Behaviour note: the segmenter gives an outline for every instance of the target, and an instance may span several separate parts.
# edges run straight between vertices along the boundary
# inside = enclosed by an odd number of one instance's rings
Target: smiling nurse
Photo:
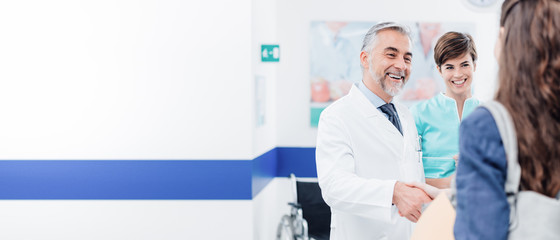
[[[447,32],[438,39],[434,51],[434,58],[437,68],[445,83],[446,91],[428,100],[415,105],[410,109],[413,115],[421,141],[423,155],[422,159],[427,183],[438,188],[448,188],[456,168],[455,160],[459,151],[459,127],[461,120],[470,114],[480,103],[477,99],[472,98],[471,87],[476,66],[477,53],[473,38],[468,34],[453,32]]]

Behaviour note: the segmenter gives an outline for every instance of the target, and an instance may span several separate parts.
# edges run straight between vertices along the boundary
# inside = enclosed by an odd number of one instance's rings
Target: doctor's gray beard
[[[395,97],[402,89],[404,85],[404,83],[402,80],[400,83],[394,84],[391,80],[387,85],[385,79],[385,75],[381,76],[377,76],[373,73],[371,61],[369,63],[369,72],[371,76],[381,87],[384,92],[393,97]]]

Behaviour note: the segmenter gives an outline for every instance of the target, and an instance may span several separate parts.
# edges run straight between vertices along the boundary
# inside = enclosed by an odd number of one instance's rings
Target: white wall
[[[31,160],[55,159],[94,160],[117,159],[246,160],[254,158],[253,95],[251,1],[110,0],[92,1],[57,0],[51,1],[0,1],[0,113],[0,159]],[[0,201],[1,239],[253,239],[253,200],[130,201],[126,200],[80,201]]]
[[[302,1],[288,0],[278,2],[278,34],[280,43],[283,48],[282,54],[283,60],[278,67],[277,102],[277,145],[288,147],[314,147],[316,140],[316,129],[310,126],[310,113],[309,46],[309,27],[311,21],[421,21],[444,22],[473,22],[476,26],[475,39],[479,56],[475,78],[474,89],[475,97],[485,100],[490,99],[493,95],[497,65],[493,57],[493,46],[498,33],[499,4],[488,10],[475,12],[465,6],[462,1],[441,1],[437,0],[415,1],[407,0],[377,1],[352,0],[343,2],[334,0],[316,0]],[[357,52],[356,58],[360,57]]]
[[[266,188],[261,191],[258,196],[253,199],[254,205],[254,228],[253,228],[255,240],[268,240],[274,239],[277,229],[278,224],[282,216],[290,213],[290,208],[287,203],[293,201],[293,197],[290,178],[275,178]]]
[[[264,109],[265,113],[263,125],[257,125],[255,113],[256,113],[256,104],[252,104],[252,125],[254,129],[253,148],[253,157],[256,157],[268,151],[276,146],[276,107],[277,97],[276,92],[278,63],[274,62],[261,62],[261,45],[278,44],[277,35],[277,27],[276,0],[252,0],[251,17],[251,64],[253,77],[251,80],[252,86],[251,90],[253,91],[251,96],[255,97],[255,91],[264,91]],[[264,83],[261,89],[257,90],[254,82],[257,77],[263,78]],[[281,52],[283,50],[281,45]]]
[[[197,200],[189,201],[93,201],[89,200],[75,201],[5,201],[0,201],[0,225],[2,229],[0,233],[0,239],[11,240],[29,240],[33,239],[50,240],[68,239],[95,240],[103,239],[112,240],[128,239],[147,240],[159,239],[163,240],[184,239],[253,239],[252,212],[253,203],[249,200],[239,201],[201,201]]]
[[[1,1],[0,6],[0,82],[0,110],[3,116],[0,120],[0,159],[251,159],[253,155],[251,128],[252,99],[251,50],[251,1],[193,1],[155,0],[47,1]]]
[[[277,23],[276,0],[252,0],[251,18],[251,62],[253,77],[252,96],[255,96],[255,91],[263,91],[264,99],[253,99],[253,101],[265,101],[258,104],[264,104],[264,122],[262,125],[258,125],[256,119],[256,104],[252,104],[253,110],[252,121],[254,130],[253,147],[253,156],[257,157],[276,147],[276,103],[277,99],[276,94],[276,84],[278,63],[274,62],[261,62],[261,45],[266,44],[277,44]],[[287,208],[281,206],[282,196],[278,196],[275,180],[272,180],[253,200],[253,239],[273,239],[277,222],[284,211],[279,211]],[[260,89],[254,84],[255,78],[261,78],[261,84]],[[281,53],[283,51],[282,46],[280,46]],[[281,56],[280,61],[284,61]]]
[[[367,1],[363,0],[339,1],[248,0],[242,1],[119,0],[83,1],[59,0],[51,1],[26,0],[0,2],[0,122],[0,159],[201,159],[252,159],[276,146],[315,147],[316,129],[309,126],[309,67],[308,32],[310,20],[372,21],[387,20],[410,21],[471,21],[477,24],[477,41],[480,57],[475,90],[480,98],[487,99],[493,90],[495,65],[492,59],[492,49],[497,30],[497,13],[476,13],[464,8],[460,1]],[[87,201],[0,201],[0,225],[6,227],[0,233],[2,239],[272,239],[280,216],[288,210],[286,203],[291,198],[288,179],[274,179],[254,200],[234,201]],[[263,126],[255,127],[255,76],[265,76],[266,121]],[[281,58],[279,63],[260,63],[260,44],[280,44]]]

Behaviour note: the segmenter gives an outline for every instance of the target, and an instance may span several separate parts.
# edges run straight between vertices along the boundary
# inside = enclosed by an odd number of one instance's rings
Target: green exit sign
[[[279,62],[279,45],[261,45],[261,61],[264,62]]]

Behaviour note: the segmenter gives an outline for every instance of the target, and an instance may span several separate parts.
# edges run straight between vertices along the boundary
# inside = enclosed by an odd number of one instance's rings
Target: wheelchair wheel
[[[284,215],[278,225],[276,237],[276,240],[297,240],[297,237],[294,232],[294,225],[293,227],[294,222],[293,218],[292,218],[288,215]]]

